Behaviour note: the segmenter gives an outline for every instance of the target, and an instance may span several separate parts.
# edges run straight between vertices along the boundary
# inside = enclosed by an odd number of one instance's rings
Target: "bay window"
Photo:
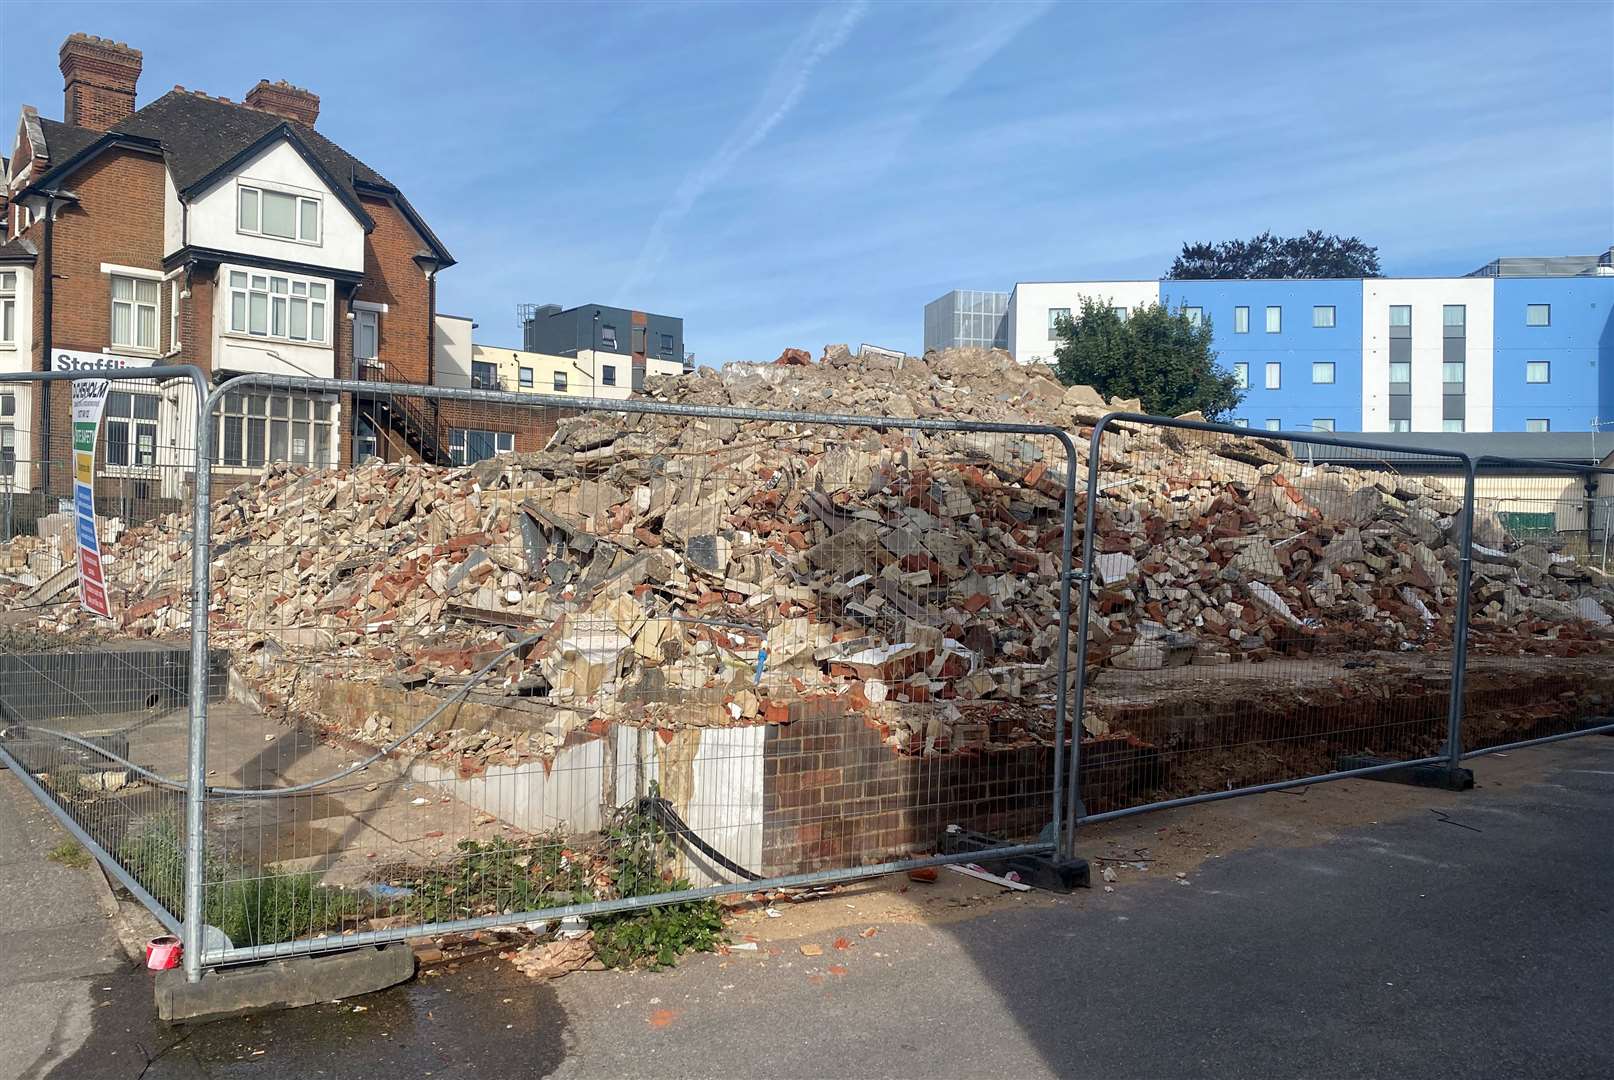
[[[334,465],[334,398],[295,391],[249,390],[227,394],[213,422],[219,463],[226,466],[258,468],[270,462],[284,461],[315,466]]]
[[[0,272],[0,346],[16,345],[16,315],[18,274],[14,271]]]
[[[158,348],[158,308],[160,300],[160,281],[153,279],[113,274],[111,278],[111,342],[113,346],[151,350]]]
[[[230,313],[229,326],[230,332],[322,344],[327,341],[328,283],[281,274],[231,270],[228,275]]]

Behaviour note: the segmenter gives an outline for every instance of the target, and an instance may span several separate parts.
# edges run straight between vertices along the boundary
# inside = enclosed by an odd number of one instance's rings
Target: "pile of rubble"
[[[375,462],[337,471],[278,465],[215,500],[211,627],[215,645],[318,667],[323,675],[416,688],[459,686],[492,663],[478,691],[545,704],[542,738],[525,750],[549,755],[574,731],[604,721],[669,728],[785,721],[821,699],[868,717],[902,753],[1047,739],[1056,678],[1065,452],[1052,436],[837,427],[792,419],[757,421],[599,412],[563,419],[546,449],[447,469]],[[1272,440],[1121,426],[1104,439],[1089,662],[1128,670],[1252,661],[1319,651],[1437,648],[1450,642],[1457,597],[1456,499],[1434,483],[1398,474],[1303,464]],[[1131,408],[984,350],[950,350],[918,359],[858,358],[832,346],[821,363],[779,362],[649,381],[652,395],[678,404],[1042,423],[1080,435],[1106,410]],[[1564,555],[1512,543],[1489,515],[1478,524],[1475,616],[1518,643],[1576,651],[1609,647],[1610,580]],[[123,634],[169,635],[188,625],[186,521],[175,516],[132,528],[106,551]],[[508,740],[461,732],[435,737],[455,752],[510,751]],[[269,698],[295,694],[289,665],[263,664]],[[374,717],[355,737],[383,743],[399,726]],[[59,629],[84,617],[57,605],[40,616]],[[23,599],[19,578],[0,576],[0,601]]]

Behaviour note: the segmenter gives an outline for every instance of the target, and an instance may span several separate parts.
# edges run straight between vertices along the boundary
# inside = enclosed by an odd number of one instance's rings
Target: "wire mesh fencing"
[[[1614,724],[1614,664],[1610,664],[1610,627],[1614,610],[1614,579],[1609,576],[1610,513],[1614,506],[1614,471],[1485,457],[1476,460],[1472,595],[1462,746],[1471,755]]]
[[[253,376],[223,385],[208,413],[219,442],[211,521],[212,647],[228,657],[231,699],[210,710],[205,917],[231,940],[210,964],[453,929],[530,923],[868,873],[869,867],[976,858],[942,848],[946,830],[1050,850],[1063,745],[1064,586],[1072,516],[1068,436],[1037,426],[823,416]],[[252,418],[294,415],[299,394],[330,404],[329,458],[300,463],[253,456]]]
[[[0,639],[0,755],[59,819],[171,929],[177,929],[183,911],[183,804],[193,685],[189,632],[198,384],[191,369],[159,369],[83,373],[79,378],[17,374],[0,377]]]
[[[1089,582],[1082,626],[1083,677],[1078,819],[1092,821],[1157,807],[1388,765],[1437,762],[1448,752],[1454,636],[1462,587],[1464,455],[1384,450],[1326,434],[1272,433],[1123,414],[1101,421],[1092,437],[1082,566]]]

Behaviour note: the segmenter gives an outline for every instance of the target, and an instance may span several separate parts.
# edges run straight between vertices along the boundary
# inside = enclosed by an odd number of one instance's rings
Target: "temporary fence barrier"
[[[1467,457],[1453,451],[1387,450],[1367,442],[1319,432],[1264,432],[1188,420],[1115,413],[1095,424],[1088,460],[1077,649],[1084,675],[1073,712],[1085,729],[1070,787],[1070,821],[1088,822],[1348,776],[1449,763],[1456,753],[1454,643],[1464,627]],[[1438,478],[1456,478],[1455,495]]]
[[[1610,520],[1614,502],[1614,469],[1487,456],[1475,458],[1473,602],[1470,618],[1463,757],[1473,757],[1614,728],[1614,664],[1610,663],[1607,631],[1614,608],[1607,582]]]
[[[81,844],[167,927],[177,933],[184,919],[183,827],[186,763],[192,735],[205,723],[210,668],[194,665],[188,626],[201,565],[193,560],[195,424],[205,384],[194,366],[0,374],[0,608],[0,762],[9,767]],[[130,617],[148,607],[166,612],[137,635],[129,629]],[[170,835],[158,838],[143,831],[147,821],[170,822]]]
[[[220,385],[202,412],[216,495],[198,545],[214,572],[210,646],[230,658],[234,694],[209,717],[201,912],[231,943],[203,949],[202,963],[223,964],[459,930],[598,916],[752,889],[835,882],[887,870],[977,859],[975,833],[1012,845],[995,854],[1054,851],[1063,778],[1076,445],[1061,429],[1032,425],[801,413],[253,375]],[[959,846],[936,854],[950,826]]]

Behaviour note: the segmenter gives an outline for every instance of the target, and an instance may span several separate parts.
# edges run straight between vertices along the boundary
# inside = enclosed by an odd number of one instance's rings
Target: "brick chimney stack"
[[[75,32],[64,41],[59,54],[60,68],[64,78],[64,123],[105,132],[135,112],[136,87],[142,68],[142,52],[123,43]]]
[[[310,127],[314,127],[319,111],[320,99],[316,94],[282,80],[272,83],[263,78],[245,95],[244,102],[247,106],[283,117]]]

